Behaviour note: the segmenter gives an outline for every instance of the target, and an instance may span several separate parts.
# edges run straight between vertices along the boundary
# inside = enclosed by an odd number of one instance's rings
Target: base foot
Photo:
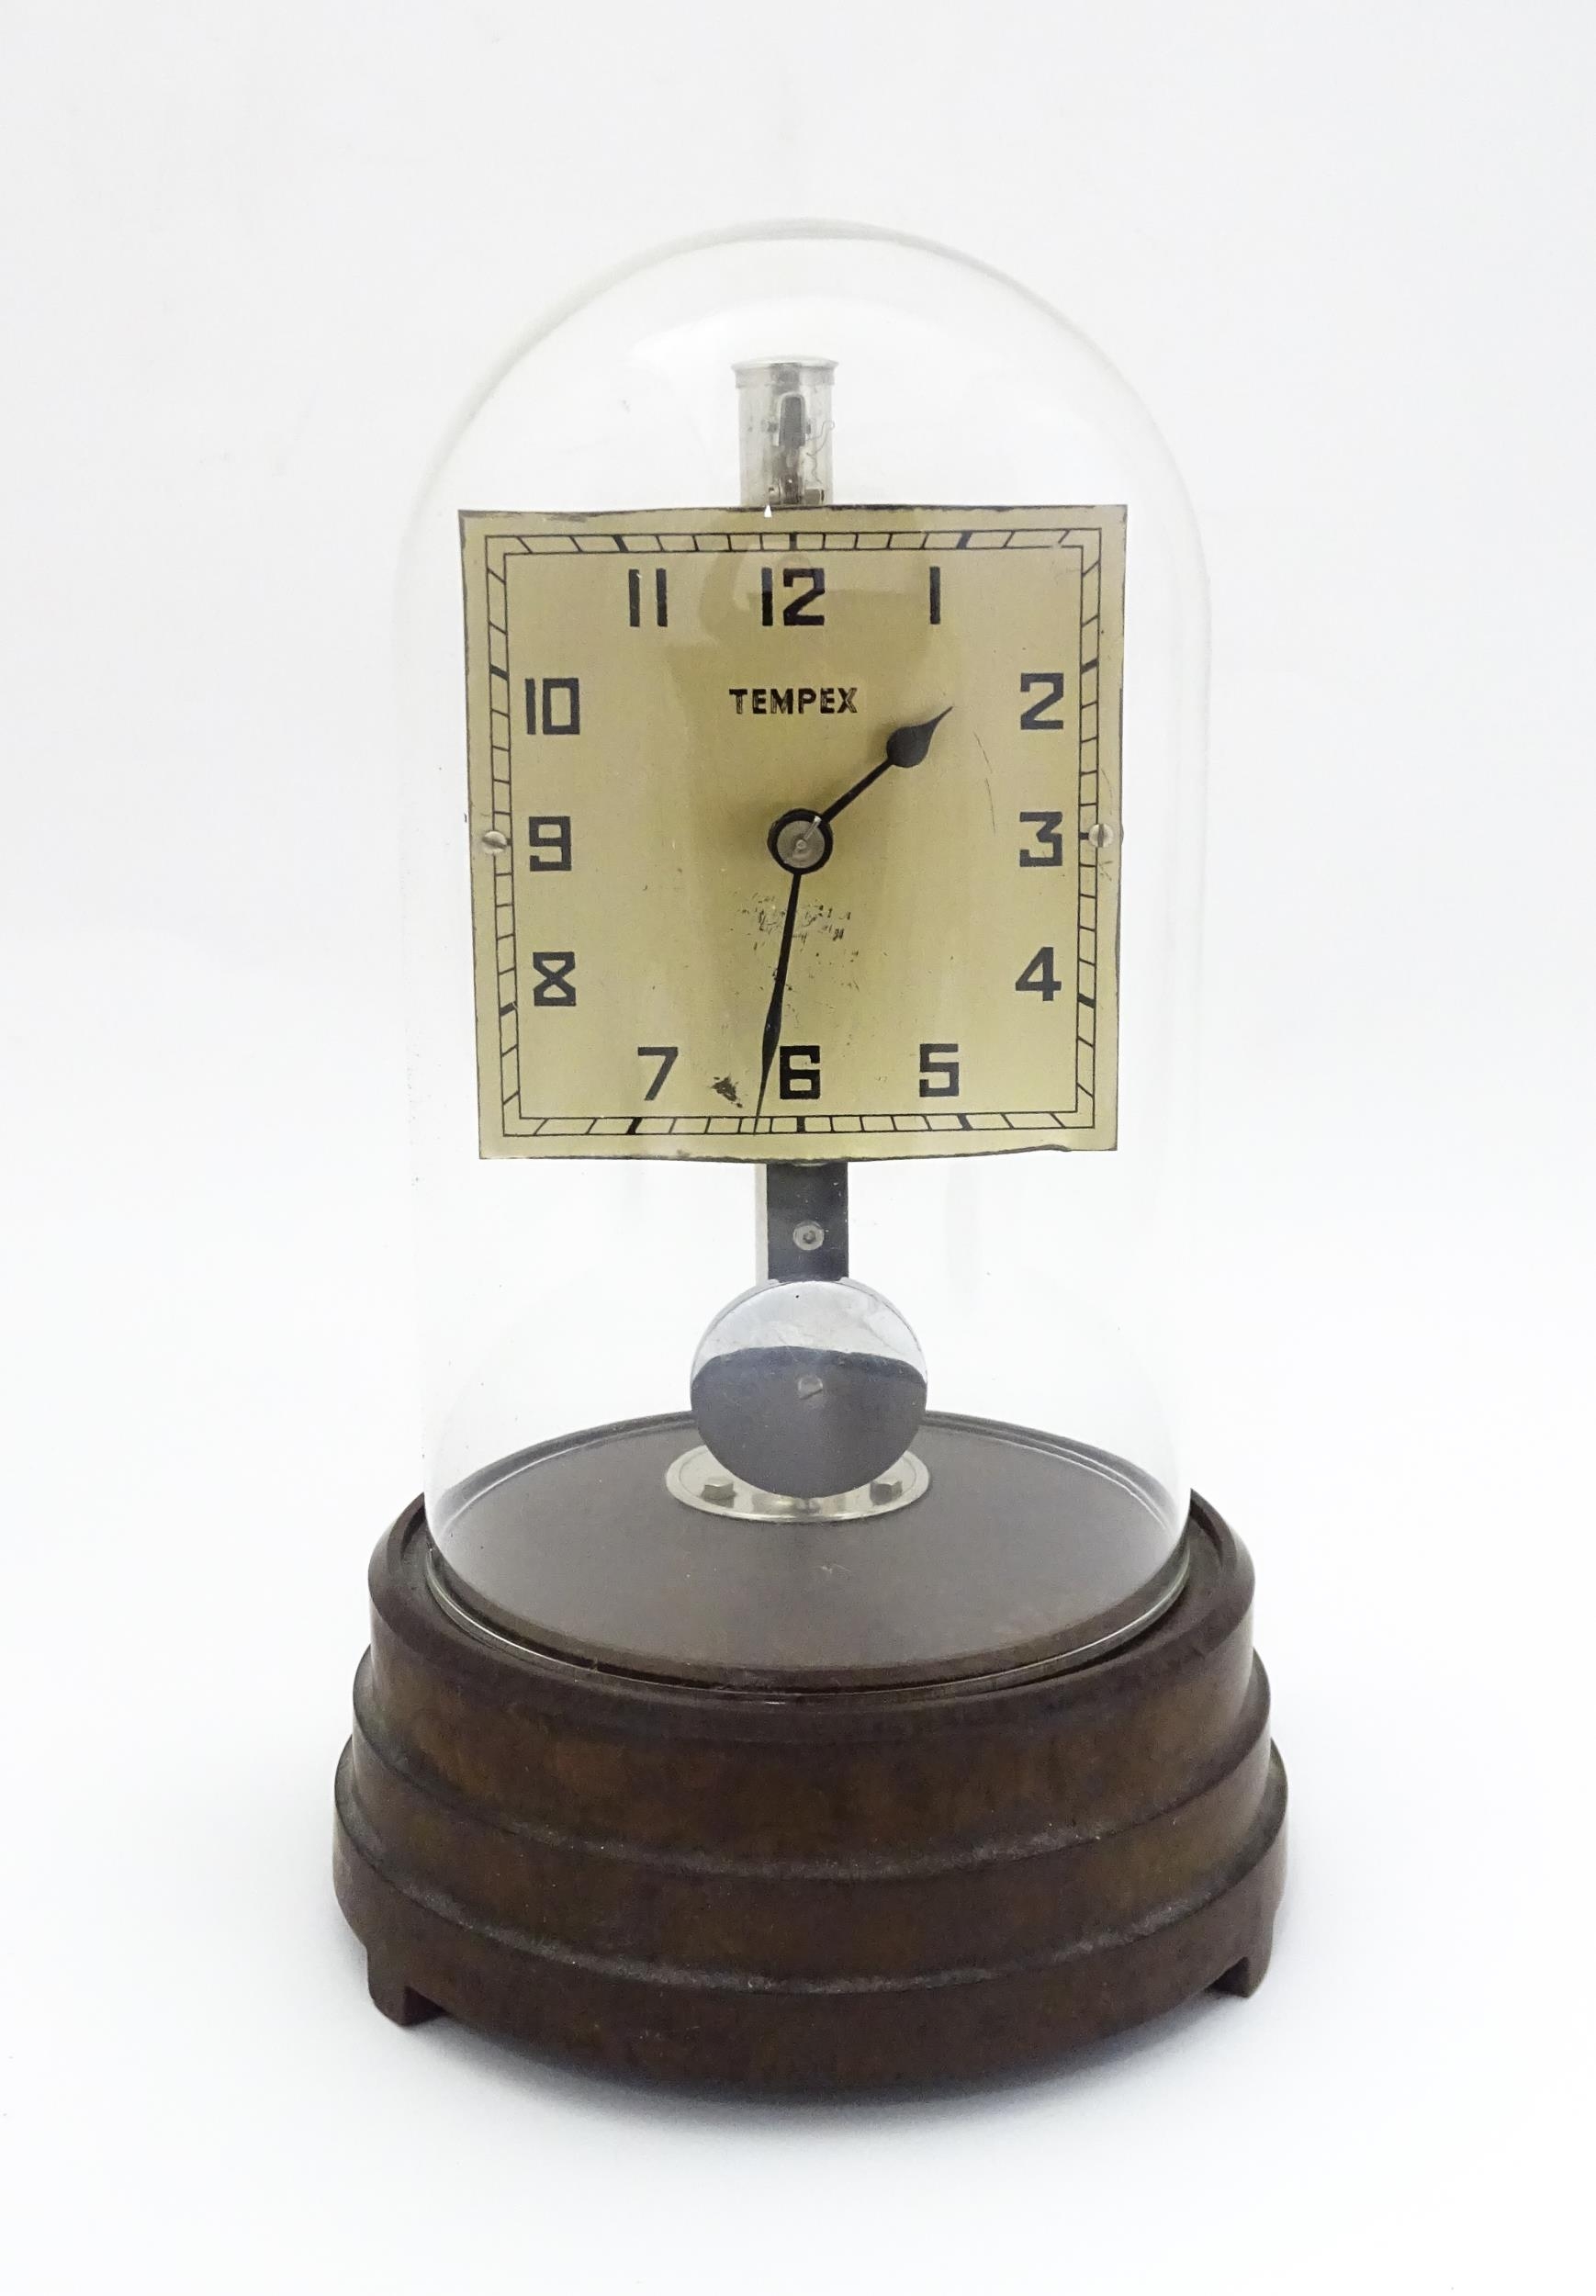
[[[367,1961],[367,1977],[370,1998],[377,2008],[394,2023],[407,2027],[423,2023],[444,2014],[440,2006],[404,1983],[377,1953],[369,1953]]]
[[[1272,1922],[1262,1933],[1248,1953],[1227,1969],[1214,1984],[1212,1990],[1242,1998],[1249,1998],[1259,1988],[1269,1967],[1273,1942],[1273,1926]]]

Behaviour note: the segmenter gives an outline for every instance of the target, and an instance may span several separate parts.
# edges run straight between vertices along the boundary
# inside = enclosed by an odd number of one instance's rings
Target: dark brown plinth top
[[[435,1529],[445,1592],[485,1622],[548,1651],[659,1679],[819,1686],[979,1678],[1098,1654],[1146,1626],[1178,1592],[1184,1562],[1170,1494],[1128,1463],[1090,1447],[995,1423],[931,1413],[913,1445],[931,1474],[926,1495],[898,1512],[850,1521],[760,1523],[702,1514],[669,1494],[665,1471],[699,1437],[689,1417],[673,1415],[594,1430],[505,1458],[449,1495]]]

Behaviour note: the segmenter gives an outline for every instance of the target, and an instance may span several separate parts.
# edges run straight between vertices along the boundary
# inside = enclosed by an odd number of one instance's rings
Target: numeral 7
[[[644,1095],[645,1100],[650,1102],[657,1099],[678,1057],[680,1048],[676,1046],[639,1046],[636,1050],[639,1058],[658,1060],[661,1064]]]

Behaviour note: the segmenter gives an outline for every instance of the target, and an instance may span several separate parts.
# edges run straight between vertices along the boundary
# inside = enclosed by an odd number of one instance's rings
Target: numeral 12
[[[803,581],[809,587],[782,606],[781,624],[789,627],[824,627],[825,613],[807,611],[826,593],[826,579],[824,568],[783,568],[782,585],[789,588]],[[760,568],[761,621],[764,627],[774,625],[774,571],[769,566]]]

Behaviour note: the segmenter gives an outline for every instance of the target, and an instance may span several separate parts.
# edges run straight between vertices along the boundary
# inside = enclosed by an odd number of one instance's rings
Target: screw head
[[[494,827],[480,832],[479,844],[483,850],[497,853],[510,850],[511,838],[504,832]]]
[[[826,1239],[826,1232],[823,1226],[812,1221],[804,1221],[796,1224],[792,1231],[792,1242],[799,1250],[808,1253],[819,1250]]]

